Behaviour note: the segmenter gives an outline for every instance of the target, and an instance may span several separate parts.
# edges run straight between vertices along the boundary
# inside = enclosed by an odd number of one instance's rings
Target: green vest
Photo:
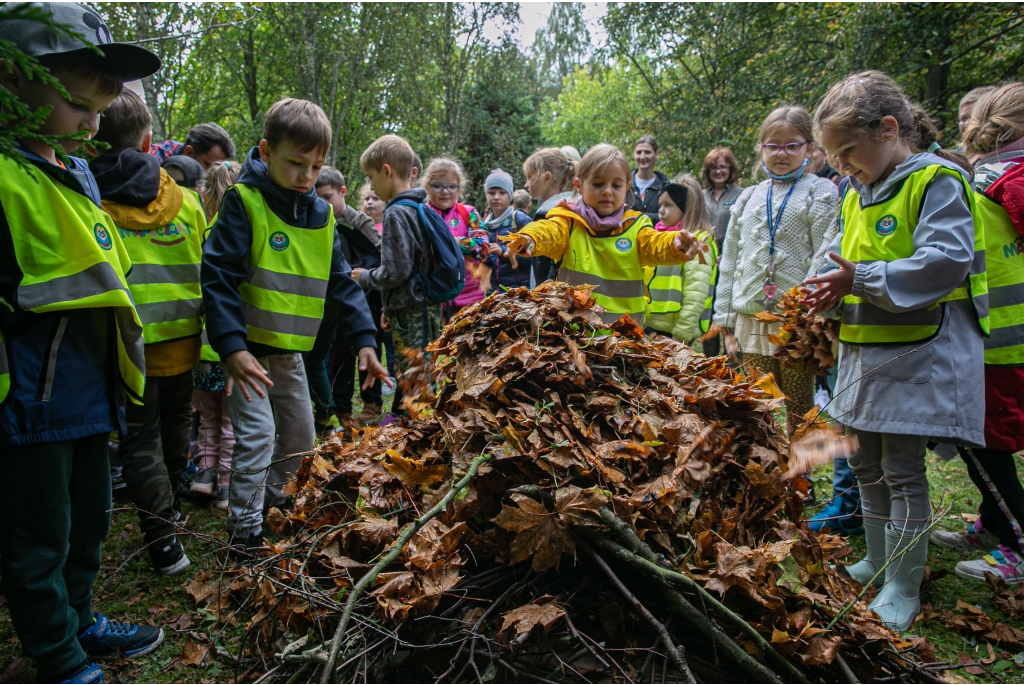
[[[975,201],[978,217],[984,226],[991,330],[990,335],[985,341],[985,365],[1014,366],[1024,365],[1024,239],[1015,230],[1005,209],[983,193],[975,192]]]
[[[974,214],[975,208],[972,193],[957,169],[935,164],[918,170],[906,178],[897,194],[887,201],[863,206],[858,192],[848,189],[842,201],[842,256],[855,263],[887,262],[911,257],[915,251],[913,240],[918,221],[921,204],[928,186],[937,174],[953,175],[964,184],[966,201]],[[989,321],[983,224],[975,217],[975,255],[968,276],[962,285],[934,305],[914,311],[896,313],[887,311],[870,303],[867,299],[851,295],[845,296],[839,337],[842,342],[850,344],[889,344],[918,342],[926,340],[937,333],[943,317],[943,302],[970,299],[983,334],[988,334]]]
[[[20,168],[14,159],[0,155],[0,200],[10,228],[15,256],[23,275],[15,293],[16,303],[22,310],[40,313],[77,309],[111,307],[116,324],[119,382],[131,401],[141,404],[145,380],[143,329],[125,278],[131,262],[109,216],[87,197],[55,181],[45,172],[30,163]],[[4,352],[0,383],[0,402],[11,386]]]
[[[144,326],[144,337],[147,345],[197,336],[201,329],[200,311],[202,303],[200,284],[200,266],[202,255],[202,235],[205,229],[205,215],[197,196],[187,189],[182,189],[182,204],[176,216],[168,225],[156,229],[134,230],[119,227],[118,232],[132,261],[132,270],[127,279],[138,312]]]
[[[642,327],[646,303],[642,270],[638,253],[637,236],[642,227],[651,227],[650,219],[642,214],[632,222],[625,232],[607,236],[593,236],[583,227],[577,228],[574,220],[570,226],[568,247],[563,256],[557,280],[574,285],[590,284],[597,286],[592,293],[597,303],[605,309],[599,316],[607,323],[613,323],[626,313]]]
[[[656,266],[653,277],[648,284],[650,299],[646,309],[647,313],[656,315],[676,313],[681,310],[683,282],[683,265],[678,265]],[[706,333],[710,324],[715,284],[717,280],[717,248],[712,236],[706,231],[698,230],[693,234],[697,239],[705,241],[711,247],[704,259],[712,261],[712,272],[708,292],[700,319],[701,330]]]
[[[699,231],[695,235],[701,239],[706,241],[710,248],[709,255],[713,262],[711,277],[703,311],[700,318],[700,328],[703,333],[707,333],[710,327],[712,321],[713,305],[718,275],[718,270],[719,256],[717,252],[717,245],[712,235],[704,231]]]
[[[312,349],[324,311],[335,233],[332,209],[325,226],[312,229],[290,226],[276,216],[267,204],[260,190],[237,183],[229,192],[239,192],[252,230],[252,241],[248,258],[248,275],[240,288],[248,340],[286,350],[304,352]]]
[[[201,361],[212,362],[220,362],[219,355],[215,352],[210,344],[205,324],[205,317],[204,315],[201,333]],[[217,214],[214,214],[211,218],[203,233],[202,240],[204,245],[217,221]]]

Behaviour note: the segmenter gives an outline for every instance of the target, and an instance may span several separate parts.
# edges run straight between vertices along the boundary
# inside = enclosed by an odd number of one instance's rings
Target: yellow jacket
[[[560,262],[569,244],[569,233],[573,224],[583,228],[593,235],[598,235],[587,223],[585,219],[566,207],[557,206],[549,210],[545,219],[527,224],[519,233],[529,236],[535,242],[532,256],[546,256]],[[686,261],[685,253],[676,249],[674,243],[676,232],[660,232],[648,227],[640,230],[637,235],[637,249],[641,266],[677,265]],[[612,231],[612,235],[623,232],[637,219],[643,215],[639,211],[627,210],[624,215],[623,226]]]

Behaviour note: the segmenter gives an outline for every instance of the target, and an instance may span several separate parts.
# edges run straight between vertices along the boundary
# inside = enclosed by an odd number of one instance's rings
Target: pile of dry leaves
[[[762,311],[753,315],[757,320],[768,323],[783,322],[776,334],[769,335],[769,341],[780,348],[772,355],[781,361],[783,365],[814,375],[822,375],[826,370],[835,366],[839,340],[839,321],[816,315],[808,316],[806,308],[799,303],[802,296],[797,285],[781,296],[778,306],[781,313]]]
[[[241,677],[263,676],[264,682],[431,681],[683,681],[851,682],[850,677],[930,680],[914,653],[928,644],[900,641],[868,611],[860,588],[834,563],[849,551],[839,537],[817,537],[798,527],[802,499],[779,477],[787,466],[788,444],[772,414],[779,402],[730,369],[723,358],[706,358],[668,337],[650,338],[626,316],[610,328],[601,322],[588,289],[549,284],[495,294],[459,313],[429,349],[433,359],[410,377],[425,392],[429,372],[436,395],[410,399],[419,418],[365,431],[350,443],[334,438],[304,459],[289,511],[271,510],[267,525],[275,538],[261,555],[227,574],[218,587],[204,579],[197,593],[222,620],[247,621],[253,652],[264,656]]]

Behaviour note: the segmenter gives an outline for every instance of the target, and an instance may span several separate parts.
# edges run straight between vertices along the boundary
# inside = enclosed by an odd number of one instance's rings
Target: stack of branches
[[[779,313],[763,311],[753,315],[757,320],[768,323],[783,323],[778,332],[769,335],[769,341],[780,348],[772,355],[784,365],[813,375],[823,375],[826,370],[835,366],[839,340],[839,321],[816,315],[809,315],[806,307],[800,304],[801,294],[797,285],[780,297],[778,305]]]
[[[936,679],[914,654],[928,643],[900,640],[867,609],[864,594],[837,561],[850,551],[839,537],[815,536],[798,526],[802,500],[783,479],[789,447],[772,414],[779,402],[730,369],[723,358],[706,358],[668,337],[651,339],[626,316],[610,328],[600,320],[588,288],[547,284],[493,295],[457,315],[430,349],[433,360],[406,379],[426,390],[429,372],[437,392],[418,418],[364,431],[357,442],[329,441],[306,457],[292,488],[294,507],[267,517],[277,541],[227,576],[219,591],[202,593],[226,621],[248,614],[249,654],[239,659],[240,677],[270,682],[654,681],[852,682],[874,680],[932,683]]]

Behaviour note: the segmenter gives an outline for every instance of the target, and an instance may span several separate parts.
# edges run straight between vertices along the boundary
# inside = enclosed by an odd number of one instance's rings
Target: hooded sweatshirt
[[[110,432],[116,428],[125,433],[123,397],[117,381],[116,330],[110,308],[69,309],[39,314],[22,310],[18,304],[17,289],[24,276],[16,258],[12,235],[4,208],[0,206],[0,329],[4,334],[11,384],[7,399],[0,403],[0,445],[18,446],[71,440]],[[26,150],[18,149],[27,162],[42,170],[57,182],[86,197],[100,207],[100,199],[94,178],[84,160],[72,157],[70,168],[61,168]],[[41,388],[48,378],[51,401],[41,401]],[[2,182],[20,182],[5,178]],[[29,182],[27,174],[21,182]]]
[[[161,167],[158,158],[133,147],[118,153],[103,154],[89,163],[99,188],[103,208],[119,228],[134,231],[141,231],[164,227],[171,223],[181,208],[183,191]],[[145,346],[146,374],[152,377],[168,377],[188,372],[198,364],[202,341],[199,336]],[[206,225],[197,227],[201,235]]]
[[[229,191],[222,202],[215,226],[205,244],[201,272],[201,280],[208,335],[212,346],[222,359],[235,352],[246,349],[257,358],[278,354],[288,354],[296,352],[248,341],[245,320],[239,286],[249,277],[245,261],[251,248],[252,230],[239,193]],[[242,167],[238,182],[259,190],[276,216],[290,226],[298,228],[320,228],[330,220],[332,207],[318,196],[313,188],[302,194],[276,185],[268,176],[266,163],[260,158],[258,147],[253,147]],[[360,287],[349,276],[351,269],[342,255],[339,241],[336,233],[331,258],[331,266],[326,297],[339,305],[339,328],[347,337],[353,348],[376,347],[376,329]]]

